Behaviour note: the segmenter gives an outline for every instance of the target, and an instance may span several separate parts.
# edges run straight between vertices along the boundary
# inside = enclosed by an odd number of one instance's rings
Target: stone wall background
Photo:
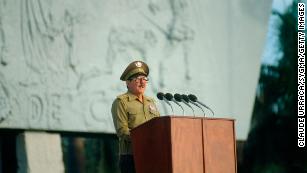
[[[247,0],[220,1],[198,0],[133,0],[129,1],[119,0],[110,1],[104,0],[0,0],[0,128],[29,129],[65,131],[114,133],[114,129],[110,109],[113,99],[119,94],[125,92],[126,88],[124,83],[119,80],[120,75],[128,63],[134,60],[144,60],[150,67],[150,81],[147,91],[147,95],[154,97],[158,91],[175,93],[196,94],[200,100],[208,105],[215,111],[216,117],[236,118],[237,138],[245,139],[248,132],[259,74],[261,57],[264,46],[269,14],[271,9],[271,1]],[[162,115],[171,114],[170,109],[164,104],[159,102],[158,105]],[[180,108],[174,106],[176,114],[181,114]],[[187,113],[193,115],[189,108],[185,107]],[[195,108],[197,114],[202,115],[201,111]]]

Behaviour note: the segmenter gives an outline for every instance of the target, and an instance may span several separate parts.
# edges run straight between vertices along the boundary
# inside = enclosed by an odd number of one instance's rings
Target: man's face
[[[132,94],[137,95],[143,95],[145,91],[147,84],[148,78],[146,76],[142,75],[137,75],[139,76],[134,77],[130,80],[127,80],[126,82],[128,89]]]

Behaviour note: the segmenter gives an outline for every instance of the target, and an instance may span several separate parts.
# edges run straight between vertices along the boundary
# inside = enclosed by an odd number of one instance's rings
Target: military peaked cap
[[[149,75],[149,69],[147,64],[141,61],[135,61],[131,63],[127,66],[127,67],[122,74],[120,78],[120,80],[125,81],[127,80],[132,76],[139,73],[144,75],[147,76]]]

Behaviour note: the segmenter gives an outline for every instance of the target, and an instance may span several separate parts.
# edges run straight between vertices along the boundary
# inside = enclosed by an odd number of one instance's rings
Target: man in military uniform
[[[149,69],[147,64],[141,61],[135,61],[130,63],[123,73],[120,78],[122,81],[126,81],[128,91],[123,94],[118,96],[115,100],[112,105],[112,114],[113,120],[117,134],[119,138],[120,166],[121,173],[134,173],[135,171],[132,150],[130,134],[130,130],[151,119],[160,116],[160,114],[157,108],[153,99],[144,95],[148,80]]]

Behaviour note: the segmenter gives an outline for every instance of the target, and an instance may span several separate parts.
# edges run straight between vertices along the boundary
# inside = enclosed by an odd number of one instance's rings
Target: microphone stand
[[[205,111],[204,111],[202,107],[197,104],[193,102],[189,102],[201,109],[203,113],[204,117],[206,117]]]

